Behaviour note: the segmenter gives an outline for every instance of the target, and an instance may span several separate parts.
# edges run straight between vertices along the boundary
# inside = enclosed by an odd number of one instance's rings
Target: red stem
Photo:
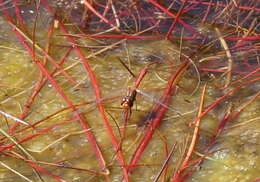
[[[95,153],[100,165],[101,166],[103,170],[107,170],[106,165],[106,163],[99,147],[92,132],[89,130],[90,128],[87,123],[84,119],[82,115],[78,112],[77,108],[73,105],[72,101],[68,98],[61,88],[57,83],[46,69],[39,59],[35,58],[37,57],[32,57],[34,58],[33,60],[43,74],[46,76],[53,86],[62,97],[65,101],[71,108],[74,112],[76,116],[79,120],[82,127],[82,128],[87,131],[85,132],[87,140],[90,142],[92,148]],[[17,37],[20,42],[27,50],[31,55],[34,55],[35,54],[32,54],[32,50],[28,44],[23,36],[24,35],[21,35],[19,31],[16,30],[16,28],[11,29],[14,31]],[[11,17],[10,17],[7,12],[5,15],[7,19],[7,20],[11,20]],[[11,24],[13,28],[13,24],[11,22]]]
[[[197,32],[193,27],[186,23],[184,21],[177,17],[178,16],[174,14],[164,7],[160,5],[160,4],[153,0],[146,0],[155,6],[156,7],[163,11],[165,13],[172,17],[181,24],[187,29],[194,33],[198,33]]]
[[[152,110],[153,113],[156,113],[156,116],[149,121],[149,125],[145,131],[144,135],[136,149],[130,163],[130,166],[129,171],[132,171],[135,166],[140,159],[142,154],[146,148],[150,141],[154,133],[156,128],[160,125],[160,123],[163,118],[165,113],[168,109],[165,107],[161,106],[161,104],[156,104]],[[182,65],[174,75],[175,76],[172,76],[168,82],[167,86],[162,97],[161,96],[160,102],[167,106],[170,104],[172,94],[179,77],[185,71],[189,64],[189,62],[186,62],[182,64]]]
[[[166,38],[169,39],[171,34],[172,34],[173,31],[175,27],[180,16],[181,16],[184,9],[185,5],[187,1],[188,0],[185,0],[183,4],[182,2],[182,6],[179,10],[176,16],[176,17],[173,22],[166,35]]]
[[[38,172],[43,174],[47,174],[46,175],[51,177],[57,181],[60,182],[67,182],[67,181],[63,179],[59,176],[52,174],[51,172],[40,166],[35,162],[31,160],[29,160],[23,157],[23,156],[16,153],[12,152],[15,156],[24,161],[27,163]]]
[[[120,145],[116,138],[112,128],[105,113],[105,110],[103,105],[100,101],[102,100],[101,94],[96,77],[88,61],[85,56],[77,45],[75,40],[70,36],[67,36],[68,41],[72,42],[73,47],[80,58],[81,61],[85,69],[85,70],[89,77],[94,91],[95,93],[97,105],[105,127],[111,140],[113,146],[116,152],[116,155],[117,159],[123,168],[124,180],[127,182],[129,181],[129,178],[126,167],[126,164],[124,160],[123,154],[121,150],[118,150]],[[51,9],[46,1],[41,1],[43,2],[47,10],[53,13],[53,10]],[[63,24],[61,22],[60,26],[62,30],[65,34],[68,34],[68,32]]]
[[[196,4],[198,4],[210,6],[214,6],[223,7],[223,8],[227,6],[227,4],[219,2],[215,3],[211,2],[204,2],[200,0],[200,1],[189,0],[189,3]],[[260,8],[254,7],[240,6],[235,7],[241,10],[242,10],[252,11],[250,10],[258,11],[259,13],[260,9]],[[185,0],[180,0],[183,1]]]

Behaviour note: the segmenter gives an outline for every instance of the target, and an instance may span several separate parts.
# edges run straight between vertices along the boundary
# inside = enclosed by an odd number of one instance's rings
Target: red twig
[[[207,10],[201,22],[202,23],[204,23],[205,22],[210,11],[211,6],[210,4],[207,8]],[[212,2],[212,1],[213,0],[209,1]]]
[[[105,113],[105,110],[103,104],[99,101],[102,100],[101,94],[96,77],[88,61],[82,52],[79,47],[76,46],[76,42],[72,37],[68,36],[67,35],[67,39],[74,45],[74,48],[76,52],[80,58],[83,65],[89,77],[93,88],[95,93],[98,109],[103,121],[103,123],[109,135],[113,146],[116,152],[116,155],[119,162],[123,168],[123,170],[124,178],[126,182],[129,181],[129,177],[126,169],[126,165],[124,159],[123,154],[121,150],[117,150],[119,149],[119,143],[116,138],[112,128]],[[65,34],[68,34],[68,32],[63,24],[61,22],[60,26],[62,30]],[[43,1],[42,1],[47,9],[51,12],[53,12],[51,8],[49,7],[47,2]],[[103,165],[105,165],[105,161],[103,161]]]
[[[36,61],[36,63],[41,71],[46,75],[48,79],[59,93],[67,103],[72,109],[75,113],[76,116],[79,120],[83,128],[83,129],[87,130],[90,128],[85,121],[84,116],[79,113],[77,109],[73,104],[69,98],[68,98],[60,87],[44,67],[39,61]],[[86,131],[86,136],[91,144],[92,148],[95,152],[100,164],[102,167],[102,169],[106,170],[106,163],[104,159],[100,149],[95,139],[95,137],[92,132],[88,131]]]
[[[23,157],[23,156],[13,152],[11,152],[19,158],[27,163],[38,172],[43,174],[47,174],[46,175],[51,177],[57,181],[60,182],[68,182],[60,177],[61,176],[55,175],[49,171],[42,167],[38,165],[38,164],[31,160],[29,160]]]
[[[119,28],[114,25],[102,15],[98,12],[93,7],[88,1],[89,0],[84,0],[84,3],[88,10],[89,9],[91,11],[103,21],[108,24],[116,30],[119,31]]]
[[[237,117],[238,117],[241,112],[250,104],[258,98],[260,94],[260,90],[254,97],[250,99],[250,101],[238,108],[236,111],[232,112],[228,110],[227,112],[222,119],[219,124],[216,130],[215,134],[211,139],[211,141],[210,141],[208,146],[207,149],[213,145],[216,141],[218,137],[219,136],[220,136],[223,131],[224,130],[227,123],[233,120]]]
[[[26,102],[22,111],[19,118],[23,120],[24,119],[28,116],[30,109],[30,108],[36,97],[47,81],[47,78],[42,75],[42,73],[40,73],[40,75],[34,87],[31,95]],[[72,49],[69,49],[62,59],[58,65],[60,66],[64,63],[66,58],[69,54],[71,50]],[[12,134],[15,130],[19,124],[20,123],[16,123],[9,129],[9,133]],[[53,32],[53,27],[51,27],[48,36],[50,36]],[[56,71],[58,70],[57,68],[57,66],[51,74],[53,76]]]
[[[85,38],[83,37],[97,38],[104,39],[102,38],[109,39],[134,39],[149,40],[153,40],[164,39],[165,37],[165,35],[164,34],[156,35],[142,35],[124,34],[119,35],[117,34],[74,34],[63,34],[61,35],[76,37],[80,37]],[[199,39],[194,37],[194,36],[182,36],[181,38],[184,40],[196,40]],[[180,38],[181,37],[170,35],[169,34],[168,39],[171,40],[175,39],[179,40]]]
[[[15,11],[16,16],[18,21],[19,26],[23,28],[25,30],[24,22],[20,12],[21,12],[21,11],[18,5],[19,1],[20,0],[12,0],[14,5]]]
[[[142,69],[136,81],[135,82],[133,89],[132,87],[133,90],[139,88],[139,86],[141,82],[146,74],[148,70],[148,67],[152,64],[147,65],[144,69]]]
[[[178,19],[177,15],[174,14],[164,7],[162,6],[157,2],[153,0],[146,0],[164,12],[168,15],[174,18],[175,19],[186,28],[192,32],[195,33],[197,32],[194,28],[189,25],[179,18]]]
[[[37,133],[32,134],[22,138],[18,141],[16,142],[19,144],[26,142],[40,135],[44,134],[49,131],[55,128],[60,125],[64,125],[63,124],[68,122],[69,121],[66,121],[59,123],[45,128],[37,131]],[[13,143],[12,144],[4,145],[0,146],[0,152],[2,152],[9,149],[9,150],[17,145]]]
[[[189,3],[196,4],[198,4],[210,6],[214,6],[223,7],[223,8],[227,6],[227,4],[219,2],[216,3],[210,2],[201,1],[189,0]],[[241,10],[244,10],[251,11],[251,10],[259,12],[260,10],[260,8],[254,7],[240,6],[235,7]],[[185,1],[183,0],[182,0],[180,1]]]
[[[185,170],[185,168],[189,167],[190,159],[194,150],[199,134],[200,120],[198,120],[195,124],[195,126],[191,142],[190,143],[186,156],[182,162],[179,168],[174,176],[172,180],[172,182],[177,182],[182,181],[181,173]],[[204,102],[205,93],[206,87],[206,83],[203,88],[203,90],[201,96],[200,104],[198,114],[199,116],[202,111],[203,106]]]
[[[255,179],[251,182],[260,182],[260,177]]]
[[[65,101],[71,108],[74,112],[77,118],[79,119],[80,123],[84,130],[86,130],[85,135],[86,133],[86,137],[90,143],[92,148],[95,153],[100,165],[101,166],[103,170],[107,170],[106,165],[106,163],[99,147],[92,132],[89,130],[88,129],[90,128],[86,122],[85,121],[82,115],[78,112],[77,108],[73,105],[72,101],[68,98],[61,88],[57,83],[46,69],[39,59],[38,60],[35,56],[33,60],[43,74],[46,76],[53,86],[62,97]],[[19,34],[21,33],[14,28],[13,29],[17,37],[20,42],[31,55],[34,55],[31,48],[27,43],[23,36],[24,35]],[[8,20],[12,20],[11,19],[7,12],[6,15],[5,13],[6,17]],[[10,24],[13,26],[13,25],[11,22]]]
[[[156,104],[152,110],[152,111],[155,115],[154,117],[150,119],[149,124],[146,130],[145,131],[144,135],[136,149],[132,158],[129,167],[130,165],[129,171],[132,171],[141,157],[142,154],[146,148],[146,147],[149,143],[154,133],[156,128],[158,128],[159,125],[164,115],[167,110],[167,107],[162,107],[161,104]],[[190,62],[186,62],[182,64],[182,65],[178,70],[169,80],[166,88],[162,97],[161,96],[160,102],[167,106],[169,105],[171,100],[171,96],[173,93],[174,88],[180,77],[184,72],[187,68]]]
[[[185,0],[182,4],[181,8],[179,9],[175,19],[174,20],[166,35],[166,37],[168,40],[173,31],[175,27],[180,16],[181,16],[184,9],[185,5],[187,1],[188,0]]]
[[[128,123],[129,119],[131,115],[131,109],[133,105],[136,98],[137,93],[136,89],[140,87],[141,82],[146,74],[148,70],[149,65],[152,65],[150,64],[146,66],[142,69],[133,86],[131,87],[133,88],[128,88],[127,94],[126,95],[122,100],[121,105],[124,111],[123,110],[124,118],[124,123],[121,142],[122,142],[125,137],[126,131],[126,127]]]
[[[227,123],[237,117],[245,108],[259,97],[260,93],[259,91],[254,97],[250,99],[251,100],[242,106],[237,110],[233,112],[228,111],[220,122],[216,130],[215,134],[211,139],[211,140],[207,146],[204,150],[205,152],[209,151],[210,147],[215,143],[218,137],[223,131]],[[187,173],[181,177],[179,172],[176,176],[175,175],[172,182],[183,182],[185,178],[186,180],[191,174],[192,173]],[[192,161],[190,161],[190,166],[193,166],[202,162],[202,161],[206,156],[207,155],[209,155],[209,153],[205,155],[204,155],[205,156]],[[240,86],[232,90],[232,93],[240,89],[242,87]],[[252,83],[260,80],[260,78],[252,80],[249,82]],[[219,99],[212,104],[213,105],[217,103],[219,103],[220,105]],[[182,166],[184,167],[188,167],[187,164],[186,166]],[[197,122],[201,119],[197,120],[195,121]],[[228,95],[230,94],[229,92]],[[198,117],[200,117],[199,115]]]
[[[240,89],[241,87],[250,83],[252,83],[260,80],[260,78],[256,78],[256,79],[251,80],[243,85],[238,86],[235,88],[230,90],[225,94],[217,99],[210,105],[197,117],[189,124],[194,124],[203,117],[211,110],[216,107],[216,106],[224,101],[236,91]]]
[[[174,153],[176,145],[176,143],[175,143],[172,148],[166,159],[163,164],[162,167],[159,172],[155,179],[154,178],[153,182],[157,182],[159,179],[163,171],[166,169],[167,165],[171,158]]]

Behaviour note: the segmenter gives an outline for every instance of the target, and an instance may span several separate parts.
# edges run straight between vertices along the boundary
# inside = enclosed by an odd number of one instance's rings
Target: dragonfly
[[[145,66],[139,73],[138,77],[137,78],[128,67],[124,64],[122,60],[119,61],[122,63],[122,64],[136,80],[135,81],[132,87],[128,87],[127,91],[124,97],[122,97],[121,104],[120,104],[123,111],[122,110],[123,119],[124,123],[123,128],[121,131],[121,141],[125,138],[126,130],[128,123],[132,114],[132,107],[133,107],[136,100],[137,93],[147,98],[151,101],[159,105],[168,109],[176,112],[176,110],[166,105],[159,100],[147,93],[139,89],[140,85],[148,70],[151,65],[157,63],[155,62],[151,63]],[[177,113],[179,113],[178,110]]]
[[[182,112],[181,114],[178,110],[171,107],[163,103],[157,98],[149,93],[146,92],[142,90],[138,89],[137,88],[133,90],[130,88],[128,88],[127,94],[123,97],[121,102],[121,106],[123,110],[124,118],[128,120],[127,121],[129,120],[132,113],[132,108],[136,99],[137,94],[139,94],[145,98],[145,100],[147,100],[153,103],[157,104],[174,112],[181,116],[182,116]]]
[[[136,89],[131,89],[129,86],[126,96],[123,97],[121,103],[121,104],[123,111],[123,117],[124,121],[123,132],[122,138],[124,138],[125,137],[126,127],[130,118],[130,117],[132,113],[132,108],[136,99],[137,92]]]
[[[128,123],[132,114],[132,107],[133,107],[136,100],[137,93],[138,94],[139,94],[145,98],[147,100],[148,100],[153,103],[157,104],[170,110],[176,113],[181,116],[183,115],[177,110],[161,102],[159,99],[152,95],[148,93],[137,88],[128,88],[126,95],[123,97],[121,102],[121,106],[123,110],[122,112],[124,124],[122,132],[122,138],[125,138],[126,130]],[[156,115],[155,111],[151,111],[154,113],[150,113],[149,116],[154,117],[152,116]],[[142,124],[138,124],[138,126],[142,126]]]

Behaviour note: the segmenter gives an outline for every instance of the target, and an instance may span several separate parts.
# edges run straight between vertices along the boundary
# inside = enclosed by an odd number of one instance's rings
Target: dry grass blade
[[[94,14],[98,17],[103,21],[108,24],[114,29],[117,31],[120,31],[118,27],[114,25],[108,20],[93,8],[93,6],[86,0],[84,0],[84,3],[87,8],[91,11],[94,13],[92,14]]]
[[[174,151],[175,151],[176,143],[175,143],[172,148],[166,159],[163,164],[162,167],[158,173],[156,177],[153,181],[153,182],[157,182],[159,179],[162,173],[168,164],[172,156]]]
[[[188,151],[185,159],[184,160],[184,164],[186,164],[182,167],[185,167],[189,160],[194,149],[198,136],[199,129],[200,125],[200,121],[201,121],[200,119],[196,121],[195,125],[194,132],[190,146],[190,147]],[[200,102],[199,109],[197,116],[199,116],[202,112],[203,107],[204,103],[205,94],[206,88],[207,85],[205,84],[203,88],[202,95],[201,93],[201,98]]]
[[[3,162],[1,160],[0,163],[1,165],[9,170],[22,178],[26,181],[30,182],[34,182],[33,181],[23,175],[9,166]]]
[[[172,181],[173,182],[177,182],[182,179],[179,178],[181,178],[180,175],[185,168],[189,167],[189,162],[193,152],[199,135],[199,131],[200,123],[201,120],[200,119],[196,121],[194,130],[191,142],[190,143],[188,150],[184,159],[179,169],[175,175]],[[203,108],[204,102],[205,93],[206,89],[206,83],[203,88],[202,95],[201,93],[201,98],[198,112],[197,116],[199,116],[201,113]]]
[[[54,145],[67,138],[70,136],[76,135],[83,134],[91,129],[88,129],[86,130],[71,132],[61,137],[56,140],[45,146],[40,149],[36,150],[28,149],[27,147],[27,150],[32,152],[39,153],[43,152]]]
[[[12,116],[12,115],[5,112],[1,110],[0,109],[0,114],[17,122],[27,126],[30,126],[30,123],[29,123],[14,116]]]
[[[31,40],[21,29],[11,22],[9,22],[9,24],[13,29],[13,31],[17,31],[19,35],[21,38],[22,39],[26,40],[26,43],[28,47],[27,49],[28,51],[31,55],[34,60],[38,59],[37,58],[35,55],[36,54],[35,49],[36,49],[46,57],[57,69],[62,72],[63,75],[72,83],[77,84],[77,82],[65,71],[64,70],[58,63],[57,65],[57,61],[51,56],[39,45],[34,42],[36,41]],[[27,42],[34,46],[31,48],[30,49],[29,44],[27,44]],[[40,59],[36,60],[39,61],[39,60]]]
[[[253,118],[242,123],[237,124],[230,127],[228,129],[234,128],[238,127],[243,126],[252,122],[257,122],[258,121],[259,123],[260,119],[260,115],[259,117]]]
[[[241,147],[241,156],[249,159],[258,168],[257,158],[244,156],[245,152],[258,151],[257,145],[251,145],[248,151],[246,143],[257,134],[259,117],[258,110],[260,71],[258,17],[260,10],[258,0],[247,1],[243,0],[210,1],[186,0],[172,1],[146,0],[142,1],[132,0],[119,1],[113,0],[56,0],[52,1],[46,0],[31,1],[27,0],[0,0],[0,45],[0,119],[7,121],[0,130],[0,150],[2,154],[0,162],[0,181],[12,180],[29,182],[70,181],[100,181],[111,182],[116,180],[127,182],[143,181],[166,182],[206,181],[214,176],[215,181],[221,181],[223,172],[230,172],[224,167],[235,167],[229,161],[238,163],[241,159],[227,160],[217,157],[227,152],[236,153],[236,145],[230,145],[228,137],[236,135],[233,141]],[[248,168],[246,176],[241,174],[241,180],[259,181],[259,176],[251,173],[249,166],[244,166]],[[225,178],[234,179],[236,174],[225,174]],[[208,173],[208,164],[214,173]],[[151,63],[157,64],[146,68]],[[216,164],[212,169],[210,163]],[[187,127],[189,120],[192,125]]]
[[[24,147],[22,147],[18,142],[17,143],[15,139],[3,130],[0,128],[0,133],[1,133],[6,137],[18,147],[28,158],[35,162],[36,162],[35,158],[28,152],[27,151]],[[39,180],[43,182],[43,180],[39,173],[33,168],[34,173],[35,173]]]
[[[238,108],[237,108],[235,112],[231,117],[232,120],[234,118],[239,114],[250,104],[258,99],[259,99],[260,95],[260,91],[258,92],[247,102],[242,105]],[[228,129],[242,126],[247,124],[251,122],[253,122],[259,120],[260,117],[255,117],[257,118],[248,119],[250,120],[240,123],[236,124],[230,127],[228,127]]]
[[[135,75],[131,70],[121,59],[120,57],[119,60],[120,62],[126,70],[130,73],[133,78],[137,77]]]
[[[112,45],[109,45],[102,49],[96,52],[92,53],[85,57],[87,58],[87,59],[95,57],[98,55],[103,53],[114,48],[119,45],[125,42],[126,41],[128,40],[125,38],[123,39],[122,39],[116,42],[111,44]],[[157,21],[155,25],[144,30],[137,33],[133,34],[133,36],[137,36],[145,33],[148,32],[153,29],[158,25],[160,21]]]
[[[149,144],[156,129],[160,124],[167,110],[167,108],[163,107],[159,104],[156,104],[150,113],[152,113],[157,112],[156,117],[152,117],[148,119],[149,124],[150,123],[146,129],[144,134],[141,140],[136,148],[134,153],[131,158],[130,167],[129,171],[132,171],[141,157],[148,144]],[[189,62],[187,61],[182,64],[174,74],[170,77],[166,87],[163,94],[160,99],[163,104],[168,105],[170,104],[170,99],[173,94],[176,84],[180,81],[181,77],[188,67],[189,66]]]
[[[223,37],[221,33],[217,27],[215,27],[215,30],[221,43],[221,44],[225,51],[227,56],[228,61],[228,65],[226,73],[227,75],[224,87],[226,87],[224,88],[228,87],[231,81],[231,74],[232,66],[233,62],[231,54],[229,49],[227,43]]]
[[[1,50],[2,49],[5,49],[17,52],[17,53],[21,53],[22,54],[26,53],[26,51],[15,48],[4,46],[0,45]]]

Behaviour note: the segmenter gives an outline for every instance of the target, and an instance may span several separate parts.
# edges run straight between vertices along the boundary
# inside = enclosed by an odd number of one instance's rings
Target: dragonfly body
[[[135,89],[129,89],[127,94],[122,100],[121,105],[123,109],[131,109],[133,105],[135,100],[136,100],[136,95],[137,93]]]

